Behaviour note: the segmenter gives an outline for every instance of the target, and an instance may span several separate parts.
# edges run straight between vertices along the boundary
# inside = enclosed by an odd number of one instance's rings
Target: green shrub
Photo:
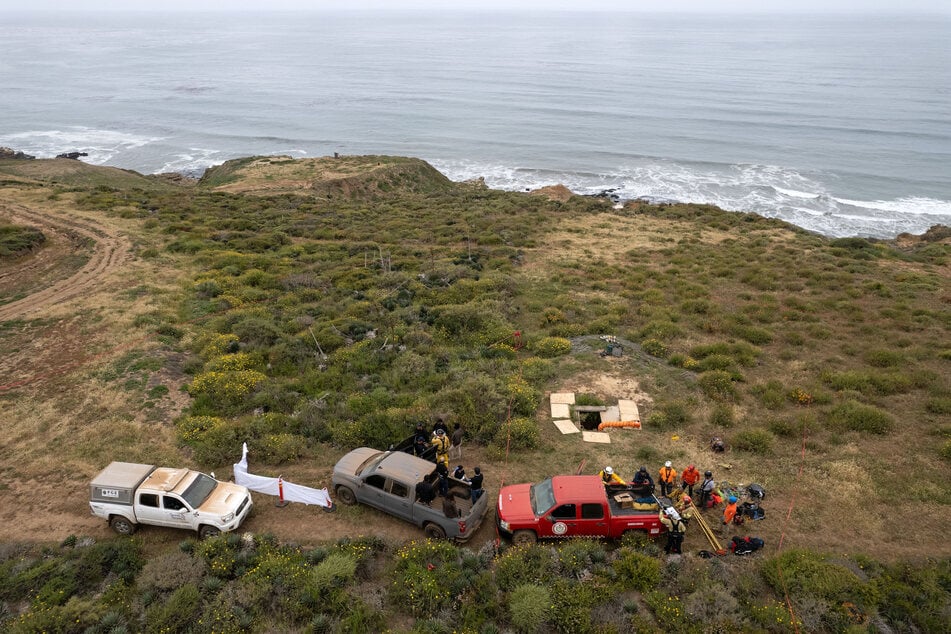
[[[190,631],[194,623],[197,622],[200,609],[200,592],[197,586],[193,584],[186,584],[172,593],[167,601],[156,602],[148,608],[145,615],[146,631],[157,633]]]
[[[657,585],[660,580],[660,562],[655,558],[641,553],[629,547],[623,547],[618,553],[616,559],[611,563],[616,575],[616,581],[622,588],[646,592]]]
[[[559,545],[557,552],[557,562],[561,575],[567,578],[574,579],[581,578],[585,571],[597,564],[605,561],[607,555],[603,545],[599,540],[575,539]]]
[[[782,408],[786,405],[787,395],[785,388],[780,381],[773,379],[764,384],[753,386],[750,391],[758,397],[762,405],[767,409],[774,410]]]
[[[515,451],[538,448],[540,440],[540,434],[537,423],[534,419],[523,417],[516,417],[502,424],[493,441],[495,445],[501,449],[508,448]]]
[[[774,441],[774,437],[772,433],[764,429],[757,428],[740,431],[732,437],[732,446],[737,449],[757,454],[771,454]]]
[[[46,240],[46,236],[38,229],[32,227],[0,223],[0,257],[6,257],[20,255],[28,252],[43,244]]]
[[[518,586],[513,590],[509,599],[509,609],[511,616],[511,622],[517,631],[534,634],[543,624],[550,610],[551,600],[551,594],[546,587],[532,584],[523,584]]]
[[[940,456],[946,461],[951,462],[951,439],[944,441],[939,451]]]
[[[776,592],[784,593],[788,591],[790,595],[799,598],[818,597],[839,605],[847,601],[864,606],[874,605],[876,592],[845,567],[829,562],[824,555],[797,549],[791,549],[764,561],[762,571],[767,581]]]
[[[531,385],[521,375],[510,375],[507,380],[506,385],[506,391],[511,407],[512,414],[516,415],[527,416],[534,415],[538,408],[541,400],[541,393]]]
[[[842,431],[855,431],[881,435],[886,434],[890,431],[894,423],[893,418],[887,413],[871,405],[865,405],[854,400],[850,400],[834,406],[827,416],[828,423],[832,428]]]
[[[537,584],[546,583],[556,570],[551,551],[548,547],[535,544],[528,546],[514,546],[507,549],[496,558],[495,565],[495,578],[499,588],[504,591],[510,591],[521,584]]]
[[[875,367],[883,368],[899,366],[905,362],[905,357],[903,353],[897,351],[882,349],[876,349],[865,352],[864,357],[866,363]]]
[[[731,428],[735,423],[735,415],[733,406],[725,403],[717,403],[712,410],[710,417],[710,424],[716,427],[723,428]]]
[[[147,561],[137,579],[137,584],[144,589],[153,588],[162,591],[169,591],[180,587],[185,584],[192,584],[197,585],[201,580],[204,573],[205,565],[203,561],[181,551],[172,551],[156,556]]]
[[[729,370],[734,364],[734,360],[732,357],[725,354],[711,354],[699,361],[698,366],[699,371],[703,372],[711,370]]]
[[[327,589],[325,588],[343,587],[349,584],[356,578],[357,562],[352,556],[341,552],[332,552],[316,565],[312,573],[314,581],[318,588]]]
[[[925,408],[927,412],[934,414],[942,415],[951,414],[951,397],[935,397],[930,399],[925,403]]]
[[[701,373],[698,379],[698,384],[705,395],[714,400],[720,401],[735,400],[737,393],[733,380],[732,375],[728,372],[720,370],[713,370]]]
[[[389,595],[391,601],[417,618],[431,615],[450,606],[453,599],[452,589],[461,573],[457,548],[451,542],[427,540],[410,542],[396,552],[396,572],[399,582],[391,585]]]
[[[649,338],[641,341],[641,347],[649,355],[660,358],[666,358],[669,352],[667,345],[657,339]]]
[[[667,430],[681,428],[690,423],[690,414],[685,404],[679,401],[669,401],[659,405],[657,409],[648,416],[646,423],[647,428],[657,430]]]
[[[686,611],[680,598],[658,590],[647,592],[644,600],[650,608],[656,620],[665,631],[676,632],[689,632],[700,631],[699,625]]]
[[[571,344],[570,340],[562,337],[544,337],[535,343],[532,347],[533,352],[540,357],[545,358],[552,358],[562,356],[568,354],[571,349]]]
[[[565,634],[586,634],[593,631],[591,620],[591,610],[600,598],[598,591],[594,584],[583,582],[570,582],[560,578],[552,584],[551,589],[552,604],[549,613],[548,620],[555,631]]]

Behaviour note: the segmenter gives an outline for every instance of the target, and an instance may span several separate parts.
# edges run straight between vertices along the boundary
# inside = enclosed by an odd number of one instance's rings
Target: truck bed
[[[608,493],[607,496],[612,516],[656,515],[658,515],[660,508],[655,502],[651,510],[646,510],[631,508],[624,508],[614,500],[615,493]]]

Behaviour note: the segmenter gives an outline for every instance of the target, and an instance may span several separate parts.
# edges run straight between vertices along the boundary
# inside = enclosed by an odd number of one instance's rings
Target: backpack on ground
[[[762,539],[748,536],[744,537],[736,536],[732,538],[732,542],[730,548],[735,555],[745,555],[750,554],[762,548],[765,543]]]

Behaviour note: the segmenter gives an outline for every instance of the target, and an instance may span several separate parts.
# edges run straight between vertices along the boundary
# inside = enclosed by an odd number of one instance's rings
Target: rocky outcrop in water
[[[14,150],[12,148],[4,147],[0,147],[0,159],[29,160],[35,159],[35,156],[29,155],[23,152]]]
[[[85,157],[89,155],[84,152],[75,151],[73,152],[63,153],[56,156],[56,158],[68,159],[77,160],[81,157]]]

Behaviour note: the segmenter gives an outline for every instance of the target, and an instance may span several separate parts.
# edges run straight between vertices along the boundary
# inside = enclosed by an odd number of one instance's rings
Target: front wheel
[[[135,532],[136,525],[123,516],[113,516],[110,521],[110,526],[117,534],[124,535],[130,535]]]
[[[340,485],[342,486],[337,486],[336,493],[341,502],[347,505],[353,505],[357,503],[356,497],[353,491],[349,487]]]
[[[428,538],[435,539],[446,539],[446,533],[444,529],[440,526],[432,523],[428,523],[424,528],[424,532]]]
[[[203,540],[206,539],[218,536],[220,534],[220,530],[216,527],[208,525],[202,525],[199,529],[199,538]]]
[[[537,536],[535,532],[531,530],[518,530],[513,534],[512,539],[513,544],[518,545],[530,545],[536,543],[537,539]]]

